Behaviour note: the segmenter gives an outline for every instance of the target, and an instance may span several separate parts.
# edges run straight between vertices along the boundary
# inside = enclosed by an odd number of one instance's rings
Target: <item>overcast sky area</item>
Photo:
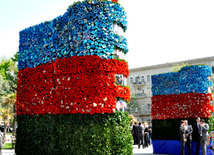
[[[128,28],[126,34],[128,41],[129,52],[126,57],[129,64],[129,68],[133,68],[172,62],[205,57],[214,56],[214,0],[119,0],[120,4],[125,8],[128,18]],[[31,26],[41,23],[41,22],[51,20],[60,15],[64,14],[69,5],[73,4],[74,0],[0,0],[0,57],[5,56],[9,58],[18,50],[19,42],[19,31]]]

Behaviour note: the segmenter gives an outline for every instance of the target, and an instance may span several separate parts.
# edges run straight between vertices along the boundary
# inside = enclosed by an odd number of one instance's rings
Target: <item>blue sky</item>
[[[200,0],[119,0],[126,10],[128,17],[128,29],[126,33],[128,41],[129,52],[126,57],[129,63],[130,68],[140,67],[145,66],[184,60],[210,56],[214,56],[214,0],[208,0],[204,1]],[[13,55],[18,50],[19,40],[19,32],[23,29],[40,23],[44,21],[51,20],[56,17],[65,13],[68,6],[72,4],[75,0],[0,0],[0,57],[4,56],[9,57]]]

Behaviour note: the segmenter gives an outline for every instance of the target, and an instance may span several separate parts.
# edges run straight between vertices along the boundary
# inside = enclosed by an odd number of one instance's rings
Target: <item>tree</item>
[[[134,96],[136,95],[132,95],[130,101],[127,106],[127,111],[130,113],[134,113],[137,111],[135,110],[140,111],[140,107],[138,101],[138,99]]]
[[[130,123],[135,124],[133,123],[138,122],[137,118],[132,115],[129,115]]]
[[[180,69],[186,66],[190,66],[189,65],[188,63],[182,63],[180,64],[174,65],[171,69],[172,72],[176,72],[180,71]]]
[[[7,108],[3,107],[5,108],[0,108],[0,112],[1,114],[0,118],[4,121],[4,129],[3,140],[3,144],[5,142],[5,138],[6,134],[9,124],[9,119],[12,118],[11,111],[11,109]]]
[[[3,96],[8,93],[9,93],[9,84],[4,80],[2,75],[0,73],[0,101],[2,104],[2,96]]]
[[[3,88],[0,92],[1,109],[0,108],[1,115],[5,125],[4,137],[5,137],[6,131],[8,125],[9,119],[13,118],[13,136],[15,135],[16,125],[16,114],[15,116],[16,108],[16,100],[17,84],[17,80],[18,70],[17,66],[18,62],[18,51],[13,57],[9,59],[3,58],[0,59],[0,87]]]
[[[18,69],[17,65],[18,61],[18,52],[10,59],[8,59],[4,58],[0,59],[0,73],[5,81],[9,84],[10,88],[9,86],[9,92],[6,93],[9,93],[11,92],[16,93],[17,87],[17,81]]]

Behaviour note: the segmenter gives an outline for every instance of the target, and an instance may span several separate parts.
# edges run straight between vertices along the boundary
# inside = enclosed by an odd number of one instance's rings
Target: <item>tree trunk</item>
[[[15,136],[16,134],[16,102],[13,106],[13,111],[14,115],[13,118],[14,116],[13,121],[13,128],[12,135]]]
[[[3,146],[5,144],[6,138],[7,125],[6,121],[4,121],[4,127],[3,140]]]

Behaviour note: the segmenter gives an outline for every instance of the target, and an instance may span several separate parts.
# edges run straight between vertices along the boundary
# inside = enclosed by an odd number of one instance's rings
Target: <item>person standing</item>
[[[179,128],[180,139],[181,143],[181,155],[185,155],[185,144],[187,139],[186,138],[185,123],[183,120],[181,120],[181,124]]]
[[[140,149],[140,145],[142,145],[143,148],[143,128],[140,122],[139,123],[137,129],[138,145],[138,149]]]
[[[132,122],[130,123],[131,133],[134,141],[134,136],[133,133],[134,135],[133,127],[133,123]]]
[[[150,122],[148,127],[148,131],[149,135],[148,140],[149,145],[151,145],[152,141],[151,143],[152,131],[152,123]]]
[[[134,145],[137,145],[138,141],[137,137],[138,127],[137,123],[136,121],[133,127],[133,133]]]
[[[200,117],[198,117],[196,118],[196,122],[197,123],[193,124],[193,140],[197,141],[196,142],[196,155],[199,155],[200,145]]]
[[[202,155],[206,155],[206,151],[207,153],[206,149],[206,145],[208,138],[209,125],[205,123],[205,120],[203,119],[201,119],[200,124],[200,134],[201,138],[200,142],[202,151]]]
[[[144,140],[145,135],[144,130],[145,132],[144,122],[141,123],[141,124],[143,131],[142,130],[143,136],[143,142],[142,140],[143,144],[142,143],[143,147],[144,148],[145,143],[145,138]]]
[[[192,134],[193,130],[192,125],[188,125],[188,120],[183,121],[185,122],[185,126],[186,136],[188,149],[189,155],[191,155],[191,148],[192,144],[191,146],[192,142]]]
[[[214,130],[210,132],[210,136],[211,144],[210,150],[211,149],[214,155]]]
[[[1,151],[3,147],[3,134],[0,130],[0,155],[2,151]]]
[[[147,147],[148,147],[148,127],[147,127],[145,122],[143,122],[144,130],[144,148]]]

